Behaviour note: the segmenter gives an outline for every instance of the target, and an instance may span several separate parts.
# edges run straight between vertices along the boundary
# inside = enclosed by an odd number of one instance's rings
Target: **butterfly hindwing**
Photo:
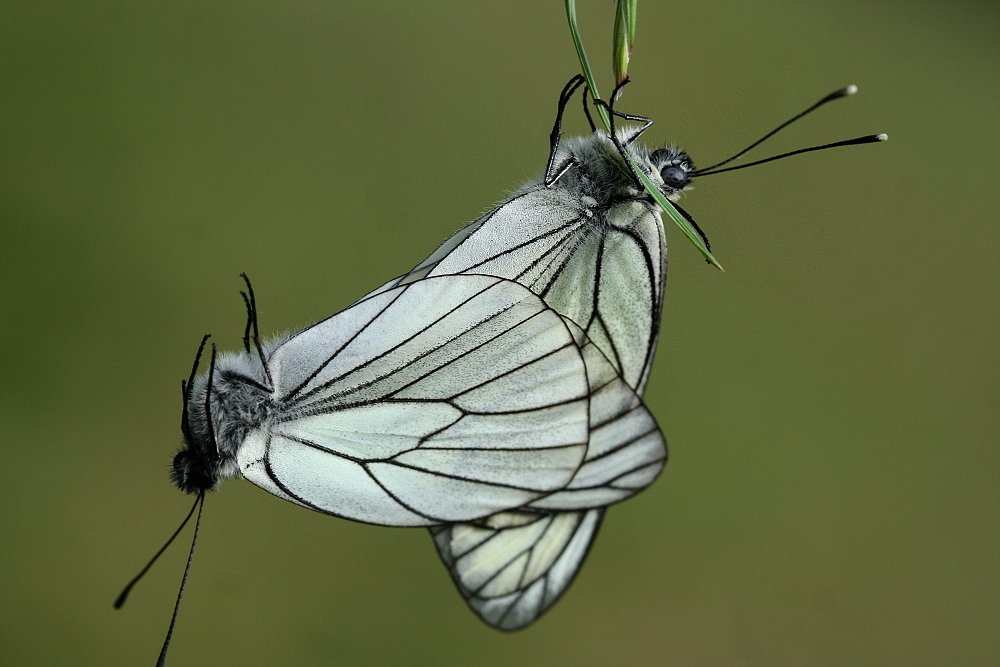
[[[506,512],[475,523],[459,523],[429,528],[439,552],[469,607],[486,623],[507,632],[525,627],[546,611],[563,593],[582,564],[607,505],[624,500],[649,485],[663,469],[667,455],[665,442],[654,420],[635,391],[624,382],[601,352],[573,322],[566,322],[581,350],[588,376],[590,399],[590,436],[586,458],[566,488],[530,503],[533,512]]]
[[[617,373],[597,346],[586,338],[572,322],[566,323],[580,346],[588,377],[590,400],[589,428],[590,432],[587,454],[582,465],[565,488],[531,503],[532,508],[552,510],[583,509],[609,505],[627,499],[653,482],[662,470],[667,460],[666,442],[655,420],[638,395]]]
[[[439,553],[460,592],[474,612],[487,624],[505,631],[519,630],[533,622],[556,602],[572,581],[588,552],[603,517],[604,508],[583,511],[550,513],[509,512],[495,515],[482,522],[442,525],[430,529]]]

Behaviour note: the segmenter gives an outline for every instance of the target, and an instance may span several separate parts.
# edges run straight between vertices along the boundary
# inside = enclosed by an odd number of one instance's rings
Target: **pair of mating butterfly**
[[[455,234],[410,272],[380,287],[345,310],[298,333],[262,342],[258,335],[255,299],[248,280],[245,298],[248,313],[243,352],[217,354],[213,344],[207,373],[197,377],[206,335],[183,393],[182,429],[187,448],[175,457],[172,478],[181,489],[198,495],[199,520],[205,492],[227,477],[241,476],[281,498],[324,513],[381,526],[427,526],[445,564],[470,607],[485,623],[507,632],[523,628],[543,614],[567,588],[587,554],[607,507],[639,492],[657,478],[667,459],[664,438],[642,401],[657,340],[665,275],[666,243],[658,205],[642,188],[625,155],[672,201],[693,177],[718,172],[720,164],[697,172],[684,152],[668,147],[650,151],[634,142],[652,121],[622,114],[600,101],[611,116],[644,123],[636,128],[561,140],[561,119],[566,105],[583,80],[578,75],[561,92],[546,174]],[[824,103],[854,92],[853,87],[831,94],[789,123]],[[881,140],[880,135],[805,150]]]

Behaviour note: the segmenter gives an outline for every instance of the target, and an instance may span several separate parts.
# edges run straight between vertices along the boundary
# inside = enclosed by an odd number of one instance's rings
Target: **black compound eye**
[[[676,189],[680,189],[688,185],[689,179],[687,172],[681,168],[676,166],[668,166],[661,170],[661,177],[665,184],[670,187]]]

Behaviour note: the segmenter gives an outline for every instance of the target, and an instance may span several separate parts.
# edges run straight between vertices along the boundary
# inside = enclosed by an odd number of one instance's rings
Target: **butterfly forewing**
[[[489,213],[455,233],[414,270],[381,289],[428,277],[451,274],[485,274],[519,282],[543,298],[547,305],[582,327],[630,387],[643,392],[657,335],[662,298],[666,249],[661,220],[644,204],[625,201],[606,210],[583,207],[578,200],[557,189],[533,186],[503,203]]]
[[[454,276],[422,280],[380,293],[292,337],[274,353],[271,374],[285,404],[279,415],[249,436],[237,456],[243,475],[266,489],[311,508],[352,519],[386,525],[428,525],[440,522],[473,520],[526,505],[537,498],[565,487],[586,456],[589,422],[589,387],[580,349],[563,320],[532,293],[517,284],[485,276]],[[311,353],[313,372],[306,373],[300,358]]]

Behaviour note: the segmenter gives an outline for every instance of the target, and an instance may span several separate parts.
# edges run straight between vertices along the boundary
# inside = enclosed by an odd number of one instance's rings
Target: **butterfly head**
[[[250,431],[262,425],[269,413],[271,391],[267,388],[262,364],[253,354],[245,352],[216,354],[214,347],[208,372],[200,377],[194,377],[198,362],[197,358],[192,377],[183,387],[183,411],[181,425],[185,448],[174,457],[171,478],[178,487],[187,493],[196,493],[214,488],[220,481],[238,474],[235,458],[236,452]]]
[[[679,192],[692,187],[691,179],[695,170],[693,162],[686,153],[675,147],[667,147],[655,149],[649,154],[647,162],[650,172],[650,177],[668,197],[675,196]]]
[[[191,379],[186,383],[182,383],[183,407],[181,426],[185,448],[176,454],[172,462],[171,480],[182,490],[188,493],[197,493],[214,488],[219,481],[218,448],[211,412],[212,405],[211,396],[216,367],[216,353],[213,345],[212,358],[207,376],[194,378],[207,336],[198,351]]]
[[[179,488],[187,493],[197,493],[204,490],[211,490],[218,482],[217,476],[213,470],[211,464],[203,460],[193,449],[189,448],[181,451],[175,456],[172,464],[171,479]]]

